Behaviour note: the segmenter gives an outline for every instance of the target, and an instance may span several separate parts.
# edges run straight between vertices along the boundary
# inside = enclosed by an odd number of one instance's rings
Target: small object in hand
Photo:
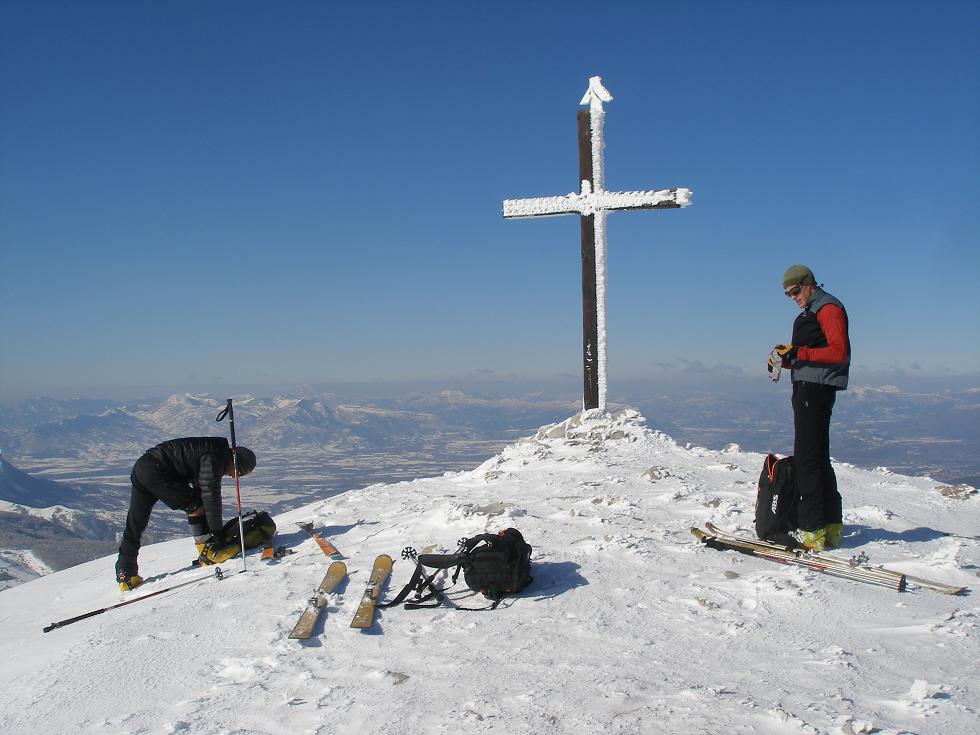
[[[774,382],[778,382],[780,375],[782,364],[782,359],[775,349],[770,352],[767,362],[767,368],[770,379]]]

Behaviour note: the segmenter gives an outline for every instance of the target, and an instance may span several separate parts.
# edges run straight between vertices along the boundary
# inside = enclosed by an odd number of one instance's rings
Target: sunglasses
[[[797,285],[787,291],[785,291],[785,295],[789,298],[794,298],[799,295],[802,289],[802,285]]]

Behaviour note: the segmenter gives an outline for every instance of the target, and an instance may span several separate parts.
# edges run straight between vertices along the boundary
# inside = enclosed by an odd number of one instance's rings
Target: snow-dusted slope
[[[349,492],[278,517],[281,539],[299,552],[270,567],[250,557],[247,573],[233,560],[223,581],[210,579],[43,634],[40,628],[51,622],[128,599],[113,590],[111,558],[103,558],[0,593],[0,690],[4,691],[0,729],[4,733],[432,733],[949,733],[978,731],[978,606],[976,597],[894,592],[698,546],[688,528],[710,521],[731,529],[749,530],[761,454],[681,448],[631,413],[549,426],[472,471]],[[978,496],[944,497],[933,481],[837,466],[848,526],[844,556],[861,551],[896,569],[975,588],[980,552],[976,542],[944,536],[940,532],[977,533]],[[393,609],[379,614],[375,628],[362,634],[348,627],[374,556],[411,546],[451,550],[459,537],[516,526],[534,547],[534,583],[524,595],[492,612]],[[315,545],[294,529],[300,519],[313,519],[345,554],[350,575],[308,644],[286,638],[328,562]],[[208,574],[184,568],[194,552],[190,539],[146,547],[140,559],[148,593]],[[387,598],[392,596],[413,570],[397,560]]]

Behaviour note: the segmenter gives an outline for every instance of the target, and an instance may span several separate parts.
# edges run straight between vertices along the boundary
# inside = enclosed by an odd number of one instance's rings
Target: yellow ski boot
[[[206,543],[197,545],[199,552],[198,560],[201,565],[210,565],[219,564],[235,556],[242,550],[237,540],[232,543],[222,544],[213,539]]]
[[[137,574],[129,575],[123,571],[117,572],[117,582],[121,592],[127,592],[132,590],[141,585],[145,580]]]
[[[808,550],[815,552],[820,552],[825,550],[826,546],[826,529],[822,527],[811,531],[803,531],[802,536],[802,545]]]

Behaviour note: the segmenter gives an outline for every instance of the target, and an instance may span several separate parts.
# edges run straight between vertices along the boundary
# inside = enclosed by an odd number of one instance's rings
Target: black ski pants
[[[184,480],[178,477],[153,455],[145,454],[135,463],[131,476],[132,486],[130,504],[116,565],[116,572],[124,571],[128,577],[138,573],[137,558],[142,536],[149,522],[153,508],[157,501],[162,501],[171,509],[190,513],[201,504],[201,493]],[[198,524],[205,521],[195,519]]]
[[[793,384],[792,404],[794,412],[794,464],[800,500],[798,516],[799,529],[812,531],[833,523],[842,523],[842,498],[838,491],[836,476],[830,461],[830,423],[837,390],[830,386],[800,381]]]

